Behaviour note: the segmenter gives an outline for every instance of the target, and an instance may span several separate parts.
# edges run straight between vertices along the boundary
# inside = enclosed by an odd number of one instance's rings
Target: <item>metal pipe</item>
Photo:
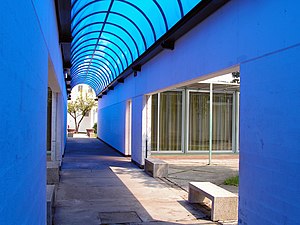
[[[210,114],[209,121],[209,163],[207,164],[211,165],[212,157],[212,146],[213,130],[213,83],[210,83],[210,112],[209,116]]]

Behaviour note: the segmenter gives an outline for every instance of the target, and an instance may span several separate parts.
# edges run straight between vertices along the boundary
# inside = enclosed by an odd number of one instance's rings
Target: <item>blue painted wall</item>
[[[1,82],[0,95],[0,116],[1,120],[0,129],[0,200],[0,225],[25,225],[46,224],[46,130],[47,102],[48,72],[48,56],[56,69],[57,80],[63,85],[63,78],[61,62],[59,64],[60,57],[54,7],[53,1],[39,1],[39,5],[35,5],[35,1],[6,1],[1,1],[0,20],[1,27],[0,34],[0,60],[1,64],[0,71]],[[62,87],[61,94],[65,97],[65,91]]]
[[[142,114],[143,106],[143,96],[135,96],[132,100],[132,150],[132,160],[142,165],[141,160],[143,157],[145,149],[143,148],[145,144],[146,143],[142,141],[143,139],[143,131],[142,126],[143,128],[142,120],[143,112]]]
[[[300,194],[299,190],[300,184],[300,158],[299,160],[300,132],[299,128],[300,120],[300,97],[299,78],[300,66],[299,62],[300,56],[300,46],[289,49],[257,59],[242,65],[241,70],[243,77],[241,89],[241,139],[240,146],[241,150],[240,157],[240,224],[299,224],[300,200]]]
[[[126,102],[123,102],[118,104],[112,105],[103,109],[99,111],[99,116],[102,118],[107,118],[104,120],[100,120],[102,121],[98,124],[101,128],[102,132],[101,133],[101,139],[108,143],[110,143],[114,148],[118,149],[121,153],[125,154],[125,148],[123,147],[125,144],[125,138],[119,138],[115,139],[119,134],[123,134],[125,130],[125,118],[126,106]],[[122,116],[119,115],[124,115]]]
[[[240,208],[239,223],[248,225],[273,224],[297,224],[300,218],[299,210],[300,192],[295,191],[299,188],[299,176],[296,171],[300,171],[299,148],[300,132],[298,128],[300,111],[299,102],[299,88],[297,84],[299,80],[300,69],[297,65],[300,49],[300,18],[298,14],[300,3],[293,1],[284,1],[232,0],[176,42],[174,51],[164,51],[143,66],[141,71],[136,78],[130,77],[125,80],[125,84],[120,84],[99,101],[99,122],[110,119],[109,106],[123,104],[128,99],[141,99],[132,102],[133,112],[133,158],[143,165],[143,132],[141,128],[143,103],[142,99],[145,94],[166,89],[197,78],[203,78],[207,75],[235,66],[241,66],[241,120],[240,129],[241,133],[240,160],[241,167],[240,194]],[[120,143],[125,137],[125,132],[116,134],[112,133],[109,144]],[[125,112],[120,111],[119,117],[125,117]],[[100,138],[104,131],[100,126],[99,131]],[[116,123],[115,127],[120,127],[125,125]],[[105,116],[100,112],[107,109]]]

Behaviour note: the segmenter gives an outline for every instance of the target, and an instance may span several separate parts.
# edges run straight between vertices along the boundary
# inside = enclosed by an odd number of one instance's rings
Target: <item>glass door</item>
[[[188,118],[188,152],[203,151],[209,151],[209,128],[210,106],[210,92],[189,91]],[[233,108],[233,93],[213,93],[213,106],[212,117],[213,121],[212,150],[215,151],[232,151],[232,146]]]
[[[183,112],[183,95],[182,91],[169,91],[165,92],[152,95],[151,112],[151,152],[175,152],[182,151],[183,147],[182,136],[183,138],[183,127],[182,122]]]

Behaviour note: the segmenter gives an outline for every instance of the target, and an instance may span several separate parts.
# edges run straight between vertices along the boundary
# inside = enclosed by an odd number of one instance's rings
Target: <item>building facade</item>
[[[82,96],[84,99],[88,97],[88,98],[95,99],[96,97],[95,93],[93,89],[87,85],[83,84],[75,86],[72,90],[71,95],[71,100],[69,101],[75,101],[78,97]],[[93,128],[95,123],[97,123],[98,116],[97,115],[97,107],[93,107],[91,111],[85,116],[80,124],[78,132],[86,132],[86,129],[90,129]],[[73,129],[75,129],[75,124],[74,119],[68,112],[67,119],[67,127]],[[79,121],[80,117],[78,117]]]
[[[276,1],[233,0],[224,1],[224,5],[179,38],[173,47],[165,43],[164,50],[154,55],[113,88],[107,90],[99,96],[98,107],[98,137],[126,155],[131,155],[133,161],[142,166],[148,154],[157,154],[165,152],[181,152],[186,155],[194,152],[215,153],[219,151],[240,152],[239,221],[240,225],[277,224],[299,224],[300,198],[299,188],[300,182],[299,172],[300,118],[300,90],[298,85],[300,69],[300,30],[299,3],[295,1]],[[47,120],[49,129],[51,160],[60,161],[64,151],[67,125],[67,96],[64,69],[70,65],[63,65],[63,46],[66,41],[61,33],[61,24],[57,24],[57,17],[62,14],[56,11],[55,3],[63,1],[6,1],[1,1],[0,70],[3,86],[0,90],[0,116],[3,120],[0,126],[0,179],[0,224],[46,224],[46,172]],[[240,86],[211,80],[224,75],[233,74],[240,73]],[[52,119],[47,118],[47,101],[50,95],[51,101],[48,105],[48,112]],[[101,73],[109,75],[109,71],[93,71],[94,75]],[[203,1],[213,5],[221,1]],[[106,69],[118,70],[117,66]],[[102,82],[96,79],[95,84]],[[76,78],[74,82],[81,82]]]
[[[228,105],[227,110],[236,110],[235,115],[231,113],[231,120],[235,120],[235,128],[239,130],[239,135],[235,134],[235,140],[223,134],[223,145],[212,149],[240,151],[239,224],[297,224],[299,207],[296,203],[287,199],[299,199],[300,195],[297,191],[300,178],[295,172],[299,170],[298,149],[300,138],[298,126],[300,105],[296,100],[300,94],[298,82],[300,47],[299,29],[300,19],[295,8],[298,3],[293,2],[267,1],[230,1],[175,42],[174,50],[165,50],[142,65],[141,71],[128,77],[99,100],[98,119],[101,123],[98,128],[98,136],[124,154],[128,152],[127,140],[130,136],[131,159],[142,166],[149,150],[156,151],[168,150],[179,151],[193,151],[207,149],[203,144],[208,144],[208,132],[204,133],[201,140],[196,130],[188,137],[188,130],[208,129],[208,116],[201,115],[202,125],[199,121],[199,116],[203,111],[198,114],[189,115],[191,120],[198,120],[183,126],[181,119],[183,113],[182,108],[182,99],[186,98],[188,87],[210,78],[240,71],[240,90],[230,95],[216,94],[216,98],[215,119],[221,104]],[[195,108],[208,98],[208,94],[203,93],[199,92],[189,92],[189,107]],[[232,108],[230,104],[237,104],[235,99],[240,99],[239,120],[233,119],[237,114],[237,108]],[[286,193],[285,198],[279,199],[278,193]],[[159,103],[161,109],[165,108],[164,112],[156,111]],[[157,128],[157,121],[162,121],[161,128]],[[220,124],[214,125],[226,127],[226,123]],[[127,119],[129,110],[131,118]],[[159,131],[164,133],[157,136]],[[171,109],[167,113],[166,108]]]

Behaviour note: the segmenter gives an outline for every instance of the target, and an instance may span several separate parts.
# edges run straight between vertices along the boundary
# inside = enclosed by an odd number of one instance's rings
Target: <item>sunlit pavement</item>
[[[239,174],[239,160],[238,155],[221,155],[213,157],[210,165],[208,165],[208,156],[194,156],[193,158],[175,157],[170,156],[160,157],[169,164],[169,175],[165,180],[170,182],[178,186],[187,191],[189,182],[194,181],[211,182],[233,193],[238,194],[238,187],[233,186],[225,185],[224,184],[225,179],[235,176]]]
[[[162,180],[152,178],[147,175],[140,169],[131,163],[129,159],[122,156],[97,139],[93,138],[69,138],[61,172],[61,181],[58,187],[54,220],[56,225],[71,225],[116,224],[159,224],[217,224],[208,220],[206,216],[196,207],[187,202],[187,193],[182,189],[170,186]]]

